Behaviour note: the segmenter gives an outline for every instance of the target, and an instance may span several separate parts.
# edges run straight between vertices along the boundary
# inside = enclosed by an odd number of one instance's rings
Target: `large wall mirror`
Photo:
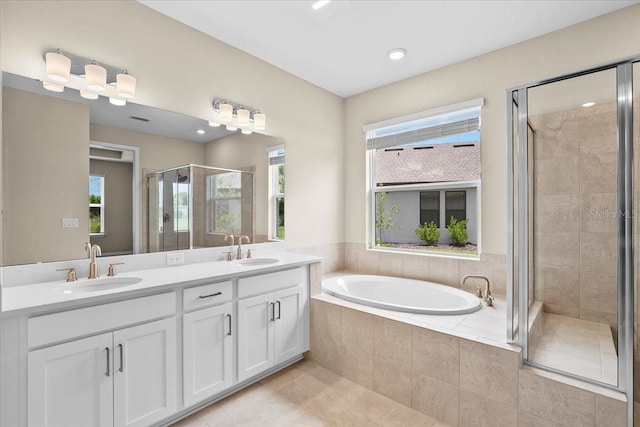
[[[67,88],[61,93],[45,91],[39,81],[3,72],[2,125],[3,265],[12,265],[86,258],[85,242],[101,245],[103,256],[185,249],[225,245],[224,234],[246,234],[256,243],[283,238],[284,143],[281,139],[259,134],[243,135],[239,131],[229,132],[223,127],[211,127],[203,120],[132,103],[122,106],[111,105],[107,99],[84,100],[76,90]]]

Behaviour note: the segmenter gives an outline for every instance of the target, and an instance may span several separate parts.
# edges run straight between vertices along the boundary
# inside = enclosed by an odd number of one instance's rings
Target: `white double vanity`
[[[309,349],[309,289],[311,264],[319,262],[317,257],[280,253],[256,262],[221,261],[199,262],[177,266],[128,271],[111,278],[103,274],[97,283],[85,278],[67,284],[62,273],[61,280],[3,287],[2,347],[2,413],[0,421],[1,426],[130,427],[165,425],[296,361]],[[43,272],[43,264],[33,267]],[[14,270],[3,276],[18,275]]]

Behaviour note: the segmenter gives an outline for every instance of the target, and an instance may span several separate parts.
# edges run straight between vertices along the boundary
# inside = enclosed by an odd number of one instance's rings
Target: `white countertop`
[[[277,263],[257,265],[239,265],[238,261],[215,261],[135,271],[118,274],[116,278],[135,277],[143,279],[135,284],[112,289],[99,290],[90,292],[73,292],[73,288],[91,281],[84,278],[74,282],[68,282],[61,280],[2,288],[2,317],[37,313],[70,308],[79,306],[132,297],[174,287],[219,281],[231,278],[266,273],[289,267],[304,265],[321,261],[320,257],[288,253],[269,254],[269,257],[278,259]],[[103,273],[100,278],[107,278]]]

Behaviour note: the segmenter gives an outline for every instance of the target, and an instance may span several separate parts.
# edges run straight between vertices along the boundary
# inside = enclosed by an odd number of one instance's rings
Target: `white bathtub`
[[[481,300],[473,294],[451,287],[430,282],[384,276],[366,275],[345,275],[322,280],[322,290],[326,293],[345,300],[369,306],[397,311],[414,313],[447,315],[471,313],[481,308]]]

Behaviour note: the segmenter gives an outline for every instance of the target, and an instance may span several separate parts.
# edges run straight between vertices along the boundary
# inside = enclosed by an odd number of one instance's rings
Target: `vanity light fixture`
[[[71,60],[58,49],[56,52],[47,52],[45,56],[47,77],[53,81],[65,83],[69,81],[71,65]]]
[[[259,130],[264,130],[266,127],[266,115],[259,111],[257,111],[253,113],[253,119],[254,129]]]
[[[63,92],[64,90],[64,85],[56,83],[45,81],[42,82],[44,89],[55,92]]]
[[[116,78],[116,82],[117,92],[119,96],[126,99],[130,99],[134,97],[135,93],[136,85],[136,78],[128,74],[127,70],[125,70],[121,73],[117,74]]]
[[[119,106],[126,105],[126,100],[135,97],[136,79],[125,70],[104,64],[98,64],[96,60],[92,60],[68,53],[63,55],[59,49],[54,51],[45,52],[46,72],[47,79],[53,80],[55,83],[43,80],[43,87],[48,90],[60,92],[64,90],[65,85],[74,89],[79,90],[81,96],[86,99],[98,99],[100,95],[108,97],[111,104]]]
[[[250,118],[251,112],[247,109],[242,106],[241,106],[236,109],[237,125],[240,127],[248,126],[250,123]]]
[[[392,61],[397,61],[402,59],[406,56],[407,52],[405,49],[401,48],[396,48],[389,51],[388,56]]]
[[[234,108],[233,105],[223,100],[218,104],[218,108],[220,119],[220,121],[224,123],[228,123],[232,121],[233,119],[233,112]]]
[[[225,124],[228,131],[235,131],[239,129],[245,134],[250,134],[256,131],[261,131],[266,129],[266,115],[260,111],[238,104],[233,103],[224,99],[218,99],[213,101],[213,108],[216,115],[213,120],[208,121],[210,126],[215,127]]]
[[[85,65],[85,75],[87,83],[88,88],[95,91],[101,92],[106,90],[107,78],[107,72],[105,68],[97,64],[95,60],[89,64]]]

